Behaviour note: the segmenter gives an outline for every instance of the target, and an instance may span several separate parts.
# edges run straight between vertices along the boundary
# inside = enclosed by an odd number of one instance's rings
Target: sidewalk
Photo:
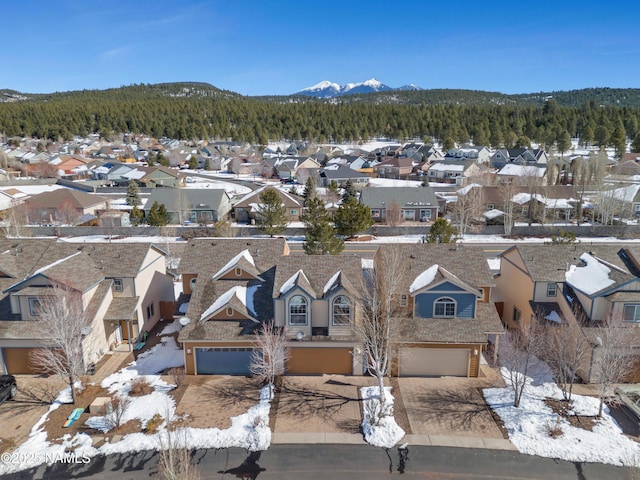
[[[124,361],[130,356],[133,362],[133,354],[130,352],[117,352],[117,351],[107,355],[111,357],[107,359],[105,363],[100,366],[94,375],[90,377],[90,381],[99,385],[105,378],[119,370]]]
[[[498,450],[506,450],[517,451],[514,445],[508,440],[501,439],[457,436],[426,435],[406,435],[398,444],[408,443],[410,445],[437,446],[455,447],[466,448],[478,448]],[[277,444],[366,444],[361,434],[336,433],[278,433],[273,433],[271,443]]]

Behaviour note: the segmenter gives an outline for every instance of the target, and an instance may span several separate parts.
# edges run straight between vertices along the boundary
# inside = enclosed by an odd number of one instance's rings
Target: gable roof
[[[388,207],[394,200],[402,207],[415,207],[426,206],[438,208],[438,200],[433,189],[429,187],[368,187],[361,190],[360,203],[368,206],[371,208],[379,208],[385,205]]]
[[[409,292],[411,286],[418,277],[434,265],[438,266],[437,271],[431,270],[435,280],[438,274],[461,285],[465,285],[472,289],[495,286],[495,281],[487,263],[483,250],[479,247],[466,245],[460,247],[453,244],[397,244],[391,245],[381,244],[374,258],[374,265],[382,260],[385,256],[394,254],[393,250],[397,250],[401,260],[408,266],[403,272],[399,287],[401,291]]]
[[[298,285],[315,298],[322,298],[334,291],[333,287],[339,284],[350,292],[355,293],[354,287],[358,286],[362,277],[361,258],[356,255],[343,255],[337,256],[325,255],[297,256],[280,257],[276,263],[276,274],[273,289],[273,297],[278,298],[296,285]]]
[[[216,210],[221,215],[227,214],[226,211],[220,212],[223,202],[225,198],[229,200],[229,197],[225,190],[216,188],[196,189],[162,187],[153,189],[145,205],[144,210],[148,211],[156,201],[160,204],[164,204],[168,212],[175,212],[180,207],[184,209],[198,210],[207,209]]]
[[[37,195],[33,196],[25,201],[30,207],[37,208],[45,208],[49,209],[58,207],[65,204],[69,204],[78,209],[83,209],[99,205],[103,205],[108,201],[105,197],[86,193],[81,191],[64,188],[59,188],[50,192],[44,192]]]
[[[281,238],[246,239],[236,238],[227,239],[206,237],[207,238],[195,238],[186,242],[177,271],[181,274],[193,274],[208,273],[212,276],[228,264],[231,259],[246,250],[252,258],[257,271],[262,272],[273,266],[278,257],[288,254],[289,250],[285,239]]]
[[[275,190],[280,198],[285,207],[289,208],[292,207],[302,207],[304,202],[304,198],[290,194],[272,186],[265,186],[244,196],[234,204],[234,208],[248,208],[253,204],[260,204],[261,202],[259,197],[265,190]]]

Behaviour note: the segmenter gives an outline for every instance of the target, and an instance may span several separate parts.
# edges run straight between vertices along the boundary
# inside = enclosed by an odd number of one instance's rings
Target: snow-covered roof
[[[208,317],[225,306],[235,295],[243,305],[247,306],[247,287],[241,286],[235,286],[218,297],[212,305],[203,312],[200,318],[200,321],[204,321]]]
[[[214,279],[218,278],[223,275],[239,262],[241,258],[246,259],[251,265],[255,266],[254,260],[248,249],[245,249],[232,258],[229,262],[211,277]]]
[[[458,195],[466,195],[471,189],[476,188],[482,188],[482,185],[476,183],[472,183],[462,188],[457,190]]]
[[[280,294],[283,294],[287,292],[293,288],[297,283],[298,279],[300,275],[305,278],[308,283],[308,278],[307,280],[306,276],[302,270],[299,270],[289,278],[280,288]]]
[[[135,169],[127,172],[121,175],[123,178],[132,179],[140,179],[146,175],[146,173],[145,172],[140,170]]]
[[[484,213],[483,216],[488,219],[494,219],[500,216],[504,215],[504,212],[498,209],[493,209]]]
[[[456,165],[449,164],[443,163],[439,163],[437,162],[429,167],[428,171],[442,171],[463,172],[465,168],[464,164]]]
[[[501,175],[517,176],[526,177],[543,177],[547,169],[534,166],[526,166],[513,163],[508,163],[496,174]]]
[[[589,295],[599,291],[615,283],[609,276],[611,269],[599,261],[594,257],[587,253],[583,253],[579,258],[587,265],[583,267],[572,265],[569,270],[565,273],[565,277],[568,284],[577,289]]]
[[[409,288],[409,293],[411,294],[421,289],[430,284],[434,280],[439,268],[438,264],[434,264],[426,270],[421,273],[412,283]]]
[[[556,311],[554,310],[544,317],[545,320],[548,320],[555,323],[563,323],[562,319]]]
[[[326,293],[333,289],[339,277],[340,277],[341,271],[337,271],[328,281],[325,285],[323,289],[323,295],[326,295]]]

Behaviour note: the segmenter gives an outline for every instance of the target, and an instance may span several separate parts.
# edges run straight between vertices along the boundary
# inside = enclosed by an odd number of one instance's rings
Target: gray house
[[[360,202],[370,208],[372,217],[377,222],[386,222],[393,215],[397,216],[396,221],[432,221],[437,218],[439,210],[438,200],[432,188],[428,187],[369,187],[361,190]]]
[[[154,203],[164,204],[171,217],[171,223],[206,223],[215,222],[226,217],[231,209],[231,199],[224,189],[199,189],[177,188],[159,188],[153,190],[144,207],[145,215],[148,215],[149,211]]]

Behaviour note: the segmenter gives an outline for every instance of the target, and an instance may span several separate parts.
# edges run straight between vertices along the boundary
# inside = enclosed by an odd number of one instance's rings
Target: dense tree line
[[[562,107],[553,98],[542,105],[506,105],[422,104],[404,105],[343,102],[334,103],[315,100],[279,102],[239,96],[217,90],[209,96],[168,94],[142,87],[128,88],[94,94],[90,91],[69,95],[53,95],[45,101],[40,99],[0,104],[0,132],[8,136],[26,136],[59,140],[96,133],[108,138],[112,133],[129,132],[188,140],[205,138],[230,139],[264,145],[271,140],[330,142],[356,141],[384,137],[402,141],[410,139],[436,139],[449,145],[453,142],[507,147],[522,146],[534,141],[547,147],[558,142],[565,146],[567,137],[579,137],[585,143],[621,148],[627,138],[632,140],[640,131],[640,108],[602,106],[593,99],[577,107]]]

